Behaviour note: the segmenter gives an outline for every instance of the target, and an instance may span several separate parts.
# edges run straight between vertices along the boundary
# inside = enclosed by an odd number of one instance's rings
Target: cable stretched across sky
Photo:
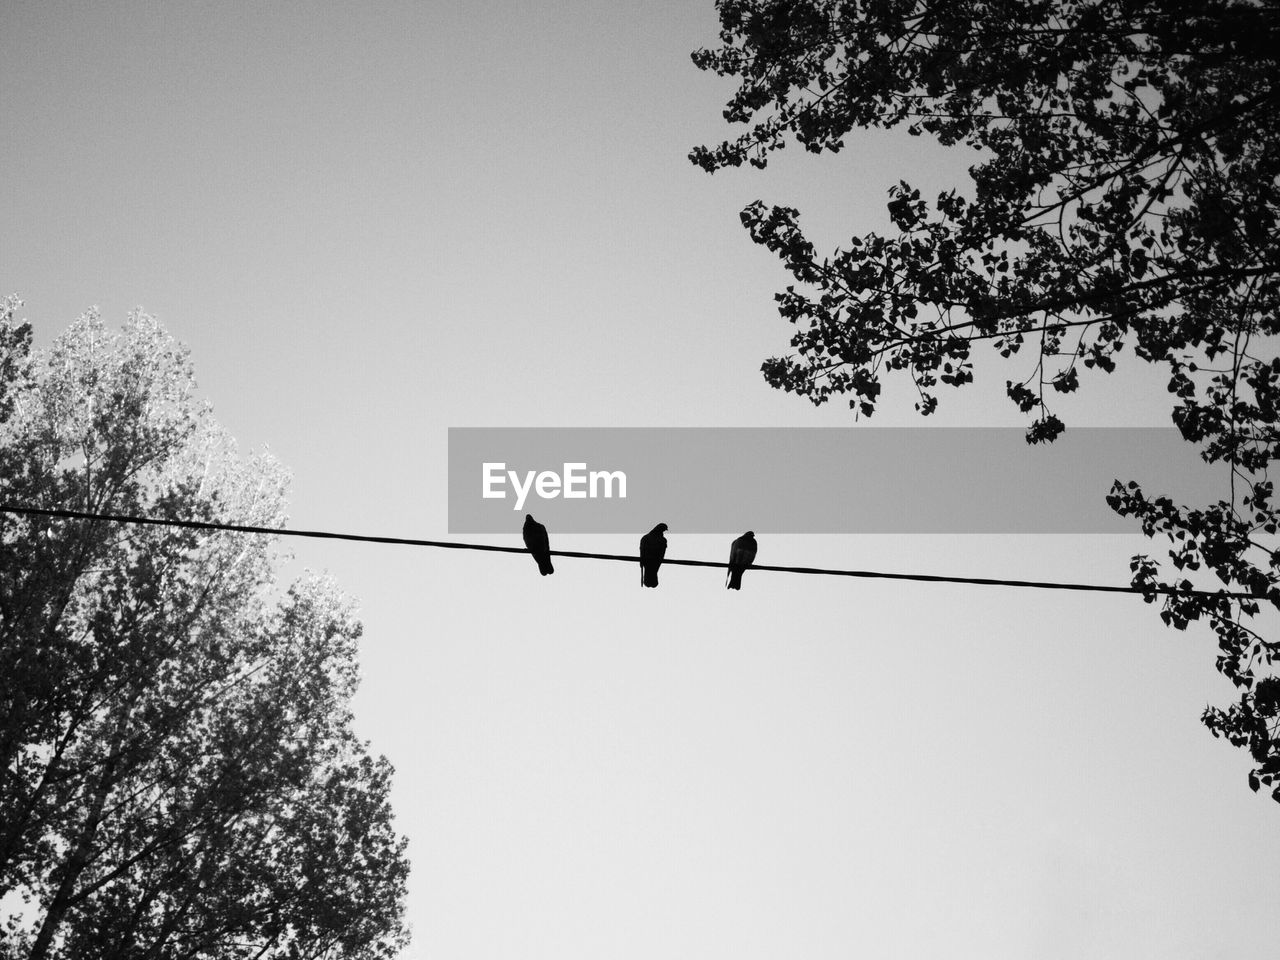
[[[469,550],[528,555],[529,549],[524,547],[320,531],[94,513],[72,510],[0,504],[0,513],[39,516],[61,519],[172,527],[262,535],[298,537],[446,549]],[[752,563],[751,571],[941,583],[1114,593],[1198,596],[1217,598],[1265,600],[1266,595],[1243,592],[1216,591],[1153,586],[1146,589],[1129,585],[1117,585],[972,577],[760,564]],[[640,563],[639,555],[621,555],[576,551],[550,550],[552,556],[579,559]],[[662,564],[727,569],[730,563],[667,557]]]

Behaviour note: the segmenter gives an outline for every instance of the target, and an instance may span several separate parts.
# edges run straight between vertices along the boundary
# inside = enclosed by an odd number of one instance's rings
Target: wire
[[[299,530],[187,520],[163,519],[0,504],[0,512],[6,513],[142,525],[165,526],[202,530],[351,541],[435,548],[522,554],[529,553],[524,547],[342,533],[312,530]],[[1270,599],[1267,594],[1172,588],[1156,585],[1141,587],[1049,581],[1038,581],[922,574],[894,573],[878,571],[752,564],[748,569],[756,571],[939,583],[947,583],[1095,592],[1180,595],[1228,599]],[[639,563],[638,556],[573,551],[551,550],[550,555],[559,557]],[[722,562],[674,558],[664,558],[663,564],[727,569],[728,563]]]

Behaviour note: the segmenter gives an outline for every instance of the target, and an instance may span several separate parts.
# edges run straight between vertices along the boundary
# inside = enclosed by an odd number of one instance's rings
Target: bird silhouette
[[[548,535],[546,527],[542,524],[535,521],[531,514],[527,514],[523,527],[523,539],[527,549],[537,562],[540,574],[544,576],[555,572],[551,561]]]
[[[667,547],[667,543],[664,533],[668,528],[667,524],[661,522],[640,539],[640,563],[642,574],[642,586],[656,588],[658,584],[658,571],[663,561]]]
[[[745,569],[753,564],[757,551],[757,544],[753,531],[748,531],[732,542],[731,546],[726,584],[727,589],[741,590],[742,575]]]

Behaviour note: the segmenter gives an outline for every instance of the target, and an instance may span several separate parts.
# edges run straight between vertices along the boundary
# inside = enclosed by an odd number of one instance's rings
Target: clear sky
[[[544,579],[526,557],[300,542],[295,564],[329,569],[361,603],[366,630],[357,726],[395,764],[398,823],[411,840],[410,960],[699,958],[1236,958],[1280,939],[1279,808],[1246,789],[1247,756],[1213,739],[1197,719],[1205,704],[1229,699],[1207,630],[1174,635],[1137,598],[747,574],[741,594],[724,591],[716,571],[668,568],[658,591],[641,591],[630,567],[565,559]],[[736,213],[754,198],[798,206],[820,244],[885,226],[885,189],[902,177],[931,193],[957,182],[971,158],[905,137],[866,134],[834,158],[786,150],[770,168],[705,175],[686,161],[689,147],[728,135],[719,114],[729,86],[692,68],[688,52],[717,38],[710,0],[641,2],[47,2],[0,0],[0,292],[21,294],[43,345],[93,303],[113,322],[141,304],[191,349],[202,390],[242,445],[268,447],[295,471],[293,526],[444,538],[448,426],[838,426],[848,415],[769,390],[757,368],[790,337],[770,298],[787,280],[772,256],[750,244]],[[761,562],[1125,583],[1130,554],[1150,549],[1140,537],[791,537],[761,538]],[[1059,411],[1070,425],[1165,425],[1168,399],[1159,377],[1132,360]],[[1001,388],[1027,371],[982,364],[977,387],[943,397],[937,425],[1019,423]],[[731,537],[684,537],[670,530],[671,555],[723,560]],[[891,385],[874,424],[915,425],[908,392]],[[630,553],[634,539],[554,535],[553,547]]]

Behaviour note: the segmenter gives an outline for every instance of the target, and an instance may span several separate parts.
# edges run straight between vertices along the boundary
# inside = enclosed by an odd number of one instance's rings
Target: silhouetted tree
[[[973,380],[974,345],[987,342],[1006,360],[1031,356],[1005,389],[1019,409],[1033,416],[1028,441],[1051,441],[1064,428],[1049,400],[1076,391],[1089,371],[1113,372],[1124,348],[1168,369],[1175,425],[1231,478],[1222,501],[1193,509],[1118,482],[1107,499],[1120,514],[1136,518],[1147,535],[1169,537],[1172,576],[1147,555],[1133,558],[1134,584],[1189,586],[1188,572],[1201,570],[1277,605],[1276,508],[1265,468],[1276,457],[1280,372],[1274,340],[1280,320],[1280,6],[1273,0],[999,0],[987,3],[903,0],[718,0],[722,47],[695,52],[696,65],[739,82],[723,116],[750,129],[736,140],[692,150],[691,159],[708,171],[748,163],[759,167],[791,138],[813,152],[838,151],[856,128],[895,127],[979,152],[967,186],[928,200],[904,181],[889,189],[888,211],[897,233],[854,236],[846,247],[821,257],[800,229],[797,210],[754,202],[741,215],[752,239],[777,253],[798,283],[777,296],[780,314],[796,327],[792,354],[763,363],[766,381],[818,404],[845,394],[858,415],[872,415],[886,373],[912,379],[923,415],[935,410],[939,384],[958,388]],[[1219,638],[1218,668],[1242,691],[1238,704],[1203,715],[1211,731],[1249,749],[1255,763],[1249,785],[1269,784],[1280,801],[1280,681],[1271,676],[1278,645],[1252,625],[1258,602],[1181,597],[1166,600],[1161,617],[1176,629],[1206,618]]]
[[[309,575],[279,594],[273,575],[273,545],[264,536],[5,516],[0,541],[0,890],[6,914],[0,954],[7,958],[392,957],[405,938],[401,920],[407,864],[388,801],[390,766],[354,737],[348,705],[357,683],[356,644],[361,630],[347,602],[327,580]],[[270,526],[283,520],[286,477],[265,455],[245,463],[194,395],[187,358],[153,319],[136,312],[120,334],[110,334],[94,312],[80,318],[44,357],[30,355],[30,329],[15,319],[16,300],[0,310],[0,502]]]

